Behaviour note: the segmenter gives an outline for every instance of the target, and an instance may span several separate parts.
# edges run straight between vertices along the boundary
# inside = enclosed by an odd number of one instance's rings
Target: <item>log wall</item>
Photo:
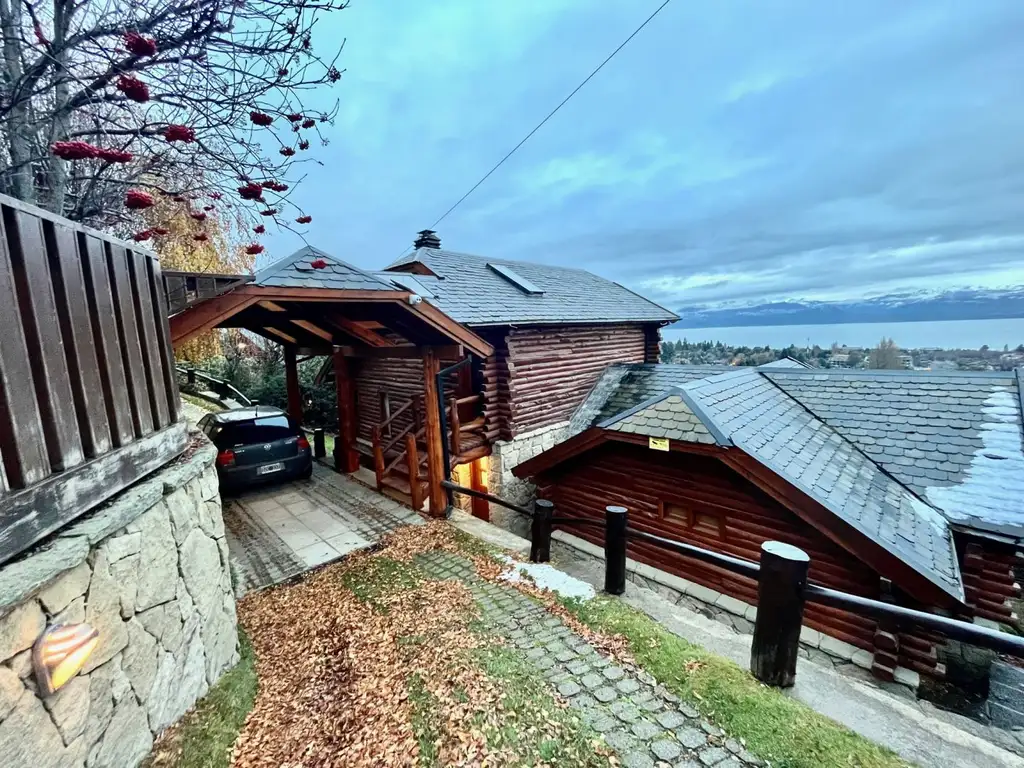
[[[752,561],[759,561],[761,544],[767,540],[779,540],[799,547],[811,555],[810,579],[816,583],[871,598],[879,597],[879,577],[874,571],[713,457],[675,453],[661,453],[621,443],[602,446],[538,478],[539,494],[554,501],[559,515],[602,519],[605,505],[620,504],[629,508],[631,527]],[[754,605],[758,602],[756,581],[644,544],[630,542],[629,556]],[[874,649],[875,621],[831,607],[807,604],[804,622],[814,629],[868,651]],[[604,543],[601,530],[583,526],[567,529],[598,544]]]
[[[965,541],[961,562],[961,573],[967,602],[979,617],[1003,624],[1013,624],[1013,619],[1010,601],[1020,598],[1021,592],[1015,578],[1014,567],[1018,562],[1014,548],[984,539],[970,539]]]
[[[496,373],[500,403],[502,376],[507,376],[508,404],[506,430],[511,437],[568,419],[608,365],[615,362],[642,363],[647,359],[649,343],[644,325],[608,325],[513,328],[508,331],[504,350],[496,353],[497,360]]]
[[[422,358],[368,358],[358,360],[353,370],[353,381],[356,391],[357,437],[370,441],[373,427],[380,423],[384,418],[381,393],[387,391],[392,411],[396,410],[413,396],[418,395],[422,398],[424,394],[424,372]],[[396,434],[411,423],[414,417],[410,409],[396,417],[391,426]],[[445,383],[446,398],[456,391],[457,379],[452,375]],[[422,425],[424,415],[421,410],[420,421]]]

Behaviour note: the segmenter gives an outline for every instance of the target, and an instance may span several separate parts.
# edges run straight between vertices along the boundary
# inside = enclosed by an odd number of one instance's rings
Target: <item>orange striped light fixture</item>
[[[75,624],[49,627],[37,640],[33,648],[33,665],[40,692],[45,696],[55,693],[80,671],[99,640],[99,632],[87,624]]]

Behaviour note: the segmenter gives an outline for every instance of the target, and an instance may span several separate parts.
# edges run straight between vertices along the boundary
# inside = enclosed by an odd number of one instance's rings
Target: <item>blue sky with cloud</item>
[[[813,0],[673,0],[654,21],[491,178],[437,228],[445,247],[479,254],[584,267],[625,284],[671,307],[722,302],[752,303],[783,298],[844,299],[909,289],[1024,284],[1024,4],[1016,0],[824,3]],[[416,231],[430,225],[632,31],[660,1],[528,0],[506,3],[465,0],[354,0],[348,9],[322,21],[313,42],[322,49],[346,37],[343,81],[317,99],[340,99],[340,111],[324,146],[293,199],[314,217],[308,242],[362,267],[381,267],[405,252]],[[302,243],[286,232],[267,240],[273,257],[285,256]]]

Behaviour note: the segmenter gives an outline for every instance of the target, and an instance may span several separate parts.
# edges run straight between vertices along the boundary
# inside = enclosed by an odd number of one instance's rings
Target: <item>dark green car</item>
[[[206,415],[197,424],[218,449],[216,465],[222,489],[236,490],[276,481],[310,477],[312,473],[312,453],[309,442],[297,424],[282,409],[266,406],[253,406],[234,409]]]

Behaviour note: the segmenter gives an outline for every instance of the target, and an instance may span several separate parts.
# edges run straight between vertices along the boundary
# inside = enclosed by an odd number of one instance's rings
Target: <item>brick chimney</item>
[[[441,242],[435,231],[427,229],[417,232],[418,236],[414,241],[413,248],[425,248],[440,249]]]

